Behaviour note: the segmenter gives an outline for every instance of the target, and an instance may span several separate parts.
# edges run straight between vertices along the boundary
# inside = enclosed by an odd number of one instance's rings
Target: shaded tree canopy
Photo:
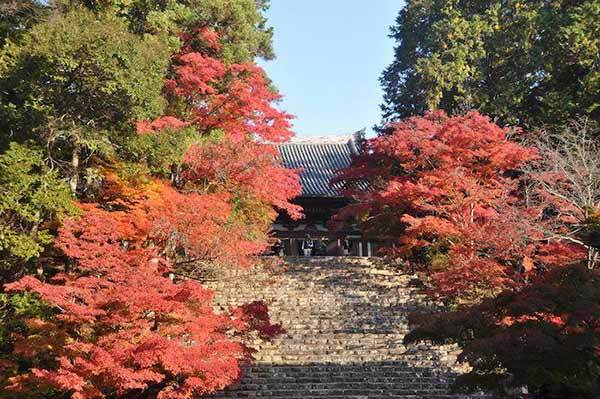
[[[0,129],[12,134],[4,139],[21,140],[37,136],[39,141],[56,140],[57,136],[72,135],[79,131],[90,140],[102,140],[101,135],[107,135],[109,131],[123,130],[126,124],[142,118],[155,117],[161,114],[166,103],[161,95],[162,83],[168,67],[170,50],[165,39],[157,36],[148,36],[144,38],[128,32],[125,23],[118,18],[107,14],[96,15],[84,9],[75,9],[37,25],[27,32],[19,42],[7,44],[0,55],[1,120]]]
[[[43,152],[38,148],[12,143],[7,151],[0,156],[0,185],[1,189],[0,210],[0,282],[9,281],[31,270],[35,265],[34,261],[42,254],[52,241],[53,237],[51,233],[55,228],[62,217],[75,213],[68,187],[55,170],[50,170],[44,162]]]
[[[549,399],[592,399],[600,396],[600,357],[598,353],[600,342],[600,271],[577,266],[569,266],[555,269],[534,279],[530,285],[517,292],[505,292],[476,306],[463,308],[449,313],[433,315],[413,315],[411,322],[420,325],[405,338],[406,343],[427,340],[440,344],[455,342],[461,345],[460,361],[468,361],[474,369],[458,378],[457,383],[463,390],[471,391],[481,389],[503,395],[510,393],[510,388],[527,386],[533,397]]]
[[[177,36],[180,32],[199,27],[210,28],[221,33],[221,43],[220,58],[229,63],[234,62],[252,61],[256,57],[261,57],[269,59],[274,57],[272,46],[273,29],[267,26],[267,21],[264,12],[269,8],[269,0],[263,0],[122,0],[55,0],[54,4],[59,8],[69,9],[76,5],[83,6],[95,12],[109,12],[126,20],[131,31],[138,34],[148,33],[152,34],[165,33]]]
[[[5,0],[0,5],[0,47],[4,44],[7,39],[18,40],[21,34],[29,29],[32,25],[46,17],[48,15],[49,9],[47,2],[36,0]]]

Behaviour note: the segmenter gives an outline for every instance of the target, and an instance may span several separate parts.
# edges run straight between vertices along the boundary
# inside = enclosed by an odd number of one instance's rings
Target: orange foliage
[[[190,279],[175,285],[168,277],[170,269],[169,258],[163,255],[170,246],[181,246],[200,256],[218,257],[220,252],[212,253],[215,237],[223,234],[222,225],[230,210],[227,203],[218,197],[180,194],[168,187],[158,187],[159,197],[151,195],[134,209],[110,212],[92,204],[82,205],[84,217],[66,221],[59,234],[56,244],[73,263],[71,268],[54,276],[47,283],[30,276],[4,287],[10,291],[33,291],[56,308],[56,318],[47,321],[30,320],[28,335],[16,336],[14,356],[36,357],[42,356],[55,358],[57,367],[35,368],[12,379],[10,389],[25,391],[32,387],[46,386],[72,393],[72,398],[95,398],[112,393],[123,395],[136,391],[155,390],[158,398],[181,399],[221,389],[236,380],[240,373],[239,363],[249,358],[250,350],[232,338],[232,333],[238,334],[256,330],[266,338],[281,332],[280,327],[269,322],[266,306],[260,302],[233,309],[229,315],[215,314],[212,309],[212,292]]]

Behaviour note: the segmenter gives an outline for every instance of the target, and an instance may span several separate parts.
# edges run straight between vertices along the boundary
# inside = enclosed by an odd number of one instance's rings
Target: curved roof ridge
[[[291,139],[288,143],[295,144],[344,144],[353,139],[353,135],[338,135],[334,136],[318,136],[300,137],[296,136]]]

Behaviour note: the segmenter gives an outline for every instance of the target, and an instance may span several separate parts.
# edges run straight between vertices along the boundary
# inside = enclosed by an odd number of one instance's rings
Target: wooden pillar
[[[371,241],[367,241],[367,256],[370,257],[372,256],[372,246]]]
[[[358,256],[363,256],[363,243],[361,239],[359,242],[358,240]]]
[[[293,238],[290,239],[291,254],[289,255],[294,256],[298,256],[298,249],[297,240]]]
[[[286,239],[283,241],[284,245],[284,255],[288,256],[292,254],[291,243],[290,239]]]

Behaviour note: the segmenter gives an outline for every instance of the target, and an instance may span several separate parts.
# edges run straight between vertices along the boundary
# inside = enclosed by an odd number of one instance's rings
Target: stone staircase
[[[225,307],[262,299],[268,303],[272,319],[282,324],[287,332],[270,343],[256,339],[252,346],[258,348],[255,364],[246,367],[243,379],[236,386],[215,396],[219,398],[330,398],[336,399],[399,398],[407,399],[428,398],[461,399],[469,397],[449,394],[449,386],[453,375],[462,370],[455,362],[456,347],[435,347],[424,344],[405,346],[402,339],[408,331],[407,316],[409,312],[429,305],[424,297],[410,283],[414,277],[399,273],[374,259],[346,257],[314,257],[310,258],[287,258],[284,265],[241,271],[218,272],[219,280],[206,284],[215,290],[217,307]]]

